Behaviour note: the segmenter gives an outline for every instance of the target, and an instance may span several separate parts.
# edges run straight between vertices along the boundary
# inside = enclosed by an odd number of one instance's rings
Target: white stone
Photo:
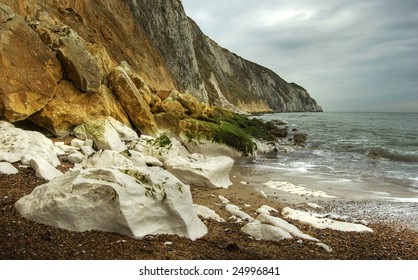
[[[206,219],[210,219],[214,220],[218,222],[225,222],[225,220],[218,215],[215,211],[205,206],[194,204],[194,208],[197,214],[200,218]]]
[[[84,140],[80,140],[80,139],[75,138],[71,140],[71,146],[81,149],[80,148],[85,145],[85,141]]]
[[[271,211],[272,212],[278,212],[278,210],[274,208],[267,205],[264,205],[262,206],[256,210],[256,213],[261,214],[265,214],[269,215]]]
[[[263,224],[256,220],[255,221],[248,223],[243,227],[242,226],[241,231],[248,234],[254,238],[260,240],[276,241],[276,242],[280,241],[284,239],[291,239],[292,237],[288,232],[283,230],[280,228],[271,225]]]
[[[122,141],[116,129],[112,125],[108,119],[102,119],[98,120],[93,120],[86,123],[82,125],[82,128],[77,128],[74,130],[79,131],[77,130],[83,131],[84,129],[87,139],[91,139],[99,150],[112,150],[117,152],[121,152],[127,149],[126,145]],[[82,137],[81,135],[76,137]]]
[[[95,153],[96,151],[94,150],[92,146],[82,146],[81,148],[81,152],[82,151],[84,155],[89,156]]]
[[[129,154],[128,159],[131,160],[134,166],[145,166],[147,165],[145,157],[143,154],[134,150],[129,150],[128,152]]]
[[[7,162],[0,162],[0,174],[9,175],[17,174],[19,171],[11,164]]]
[[[145,156],[145,159],[146,165],[151,166],[164,167],[164,165],[159,159],[152,156]]]
[[[238,217],[243,220],[249,221],[253,221],[255,219],[249,215],[241,210],[238,206],[231,204],[227,204],[225,207],[226,210],[233,215],[237,216]]]
[[[331,247],[330,246],[323,243],[318,242],[318,243],[315,244],[320,247],[325,251],[329,253],[331,253],[333,251]]]
[[[278,227],[288,232],[293,236],[304,239],[314,241],[319,241],[319,240],[311,236],[306,234],[301,231],[295,226],[284,220],[278,217],[273,217],[269,215],[264,214],[260,214],[256,219],[262,223],[269,224]]]
[[[21,216],[36,222],[56,227],[78,232],[94,230],[114,232],[136,238],[142,238],[148,235],[173,234],[189,238],[194,240],[203,236],[207,233],[207,228],[197,216],[193,206],[190,188],[182,183],[176,178],[161,168],[144,168],[127,169],[122,171],[114,169],[89,169],[70,172],[48,183],[38,187],[30,194],[18,200],[15,205]]]
[[[42,134],[38,132],[31,131],[27,131],[17,128],[6,122],[2,121],[0,128],[0,161],[5,161],[10,163],[14,163],[20,161],[24,164],[29,165],[30,160],[34,158],[42,158],[49,162],[52,166],[58,166],[60,162],[55,152],[53,142]]]
[[[257,192],[257,195],[262,198],[268,198],[268,197],[263,190],[261,190]]]
[[[146,156],[150,156],[154,157],[158,159],[162,162],[164,162],[169,159],[180,156],[187,156],[191,154],[186,149],[177,139],[165,135],[155,138],[148,136],[141,135],[141,137],[134,143],[136,143],[133,149],[140,152]]]
[[[49,162],[42,158],[34,158],[30,160],[30,165],[35,172],[36,176],[45,180],[50,181],[58,177],[63,175],[64,174],[49,163]]]
[[[54,151],[57,157],[58,157],[66,155],[66,152],[60,148],[56,146],[52,147],[54,148]]]
[[[343,222],[327,218],[323,218],[320,214],[312,213],[293,209],[289,207],[285,207],[282,211],[282,215],[286,218],[292,219],[319,229],[329,229],[347,232],[373,232],[373,230],[361,224],[357,224],[353,223]]]
[[[229,204],[230,202],[230,200],[221,195],[218,195],[218,197],[221,201],[223,204]]]
[[[308,206],[314,209],[320,209],[323,208],[319,205],[315,203],[307,203]]]
[[[68,154],[75,151],[79,151],[80,149],[81,148],[70,145],[67,145],[63,142],[57,142],[53,144],[56,145],[54,146],[62,150],[66,154]]]
[[[165,161],[165,165],[168,171],[169,171],[184,182],[191,185],[200,187],[223,188],[227,188],[232,185],[229,176],[234,162],[231,158],[222,156],[213,158],[206,158],[203,160],[198,161],[186,156],[177,156],[179,157],[172,158]]]
[[[81,153],[77,151],[75,151],[68,155],[68,161],[74,164],[77,163],[81,163],[83,160],[84,159],[84,155]]]
[[[82,166],[86,168],[132,168],[134,164],[130,160],[117,152],[109,150],[101,150],[94,154],[94,155],[83,159]]]
[[[107,117],[107,121],[109,121],[109,122],[118,133],[120,137],[121,140],[126,141],[131,141],[135,140],[139,138],[138,134],[132,129],[124,124],[115,119],[111,117]]]

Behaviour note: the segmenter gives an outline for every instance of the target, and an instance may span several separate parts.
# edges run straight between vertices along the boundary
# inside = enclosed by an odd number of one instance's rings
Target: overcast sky
[[[286,0],[182,0],[186,13],[200,26],[204,33],[229,50],[247,59],[272,69],[288,82],[295,82],[306,88],[310,93],[326,111],[409,111],[418,112],[418,0]]]

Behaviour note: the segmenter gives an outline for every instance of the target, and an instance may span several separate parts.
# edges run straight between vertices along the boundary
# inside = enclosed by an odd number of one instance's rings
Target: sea
[[[281,120],[286,122],[290,132],[290,138],[294,129],[308,134],[308,139],[304,148],[297,148],[290,152],[280,151],[277,155],[259,156],[253,162],[245,164],[251,172],[263,171],[266,180],[283,181],[309,188],[322,190],[332,194],[341,195],[349,198],[372,199],[380,199],[418,202],[418,113],[395,113],[325,112],[323,113],[290,113],[268,114],[258,117],[264,120]]]

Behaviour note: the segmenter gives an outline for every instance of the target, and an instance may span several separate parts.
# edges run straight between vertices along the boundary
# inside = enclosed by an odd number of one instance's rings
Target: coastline
[[[251,216],[256,216],[255,210],[264,204],[279,210],[289,205],[298,209],[307,209],[306,198],[300,197],[299,202],[287,200],[283,195],[281,201],[275,198],[266,198],[258,195],[259,186],[257,181],[263,180],[240,171],[240,166],[235,166],[231,174],[232,186],[227,189],[191,188],[194,203],[210,207],[227,221],[223,223],[203,219],[209,230],[207,235],[195,241],[170,235],[151,236],[138,240],[117,234],[93,231],[80,233],[72,232],[34,223],[19,216],[13,205],[14,201],[28,193],[43,181],[35,177],[31,169],[16,166],[20,171],[19,175],[0,176],[0,190],[1,216],[0,237],[2,241],[0,251],[0,259],[9,260],[37,259],[42,260],[54,259],[69,260],[95,260],[118,259],[127,260],[144,259],[162,260],[167,259],[184,260],[225,259],[276,259],[299,260],[344,259],[361,260],[384,259],[394,260],[399,259],[417,259],[418,239],[416,232],[410,228],[391,223],[379,216],[368,221],[368,226],[374,229],[373,233],[342,232],[333,230],[320,230],[301,223],[292,221],[300,230],[318,239],[332,248],[332,252],[327,252],[313,241],[300,241],[296,238],[283,240],[279,242],[257,240],[240,231],[243,225],[227,218],[231,216],[217,196],[222,195]],[[330,199],[328,203],[321,199],[321,203],[325,212],[337,209],[354,209],[357,202]],[[372,201],[364,207],[373,213],[373,206],[377,206],[381,203]],[[357,219],[368,219],[364,213]]]

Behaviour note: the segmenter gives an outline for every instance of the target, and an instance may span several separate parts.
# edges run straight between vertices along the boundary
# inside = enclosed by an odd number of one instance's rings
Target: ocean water
[[[313,186],[336,191],[340,188],[362,195],[366,194],[383,198],[387,198],[400,196],[404,199],[418,197],[418,113],[283,113],[279,114],[269,114],[259,117],[265,120],[279,119],[287,122],[290,129],[295,128],[308,134],[307,148],[298,149],[288,154],[281,152],[276,157],[259,157],[251,164],[251,168],[269,170],[269,179],[280,180],[284,179],[290,182],[307,186]]]

